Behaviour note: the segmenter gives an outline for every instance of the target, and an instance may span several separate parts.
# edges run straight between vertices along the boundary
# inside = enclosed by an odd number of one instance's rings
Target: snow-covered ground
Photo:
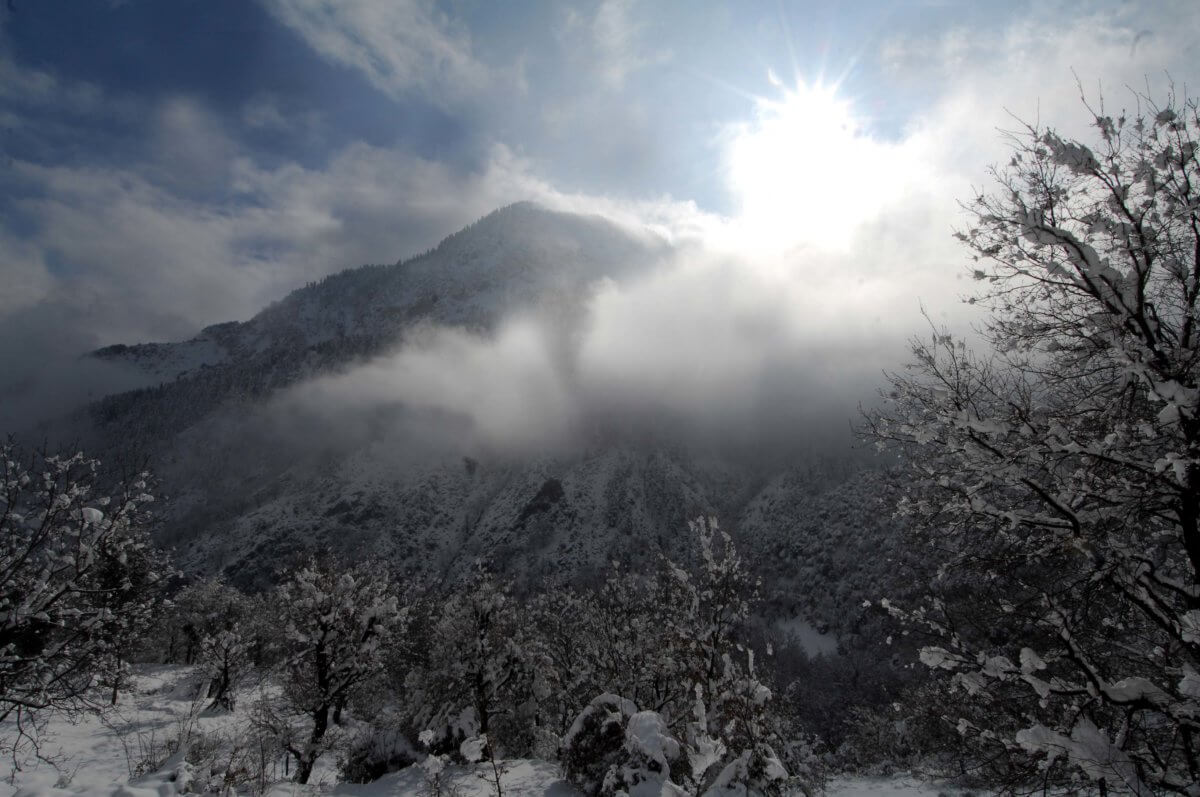
[[[906,797],[929,797],[933,795],[943,795],[947,796],[965,794],[961,789],[917,780],[906,776],[897,776],[890,778],[875,778],[841,777],[831,779],[826,786],[827,797]]]
[[[315,788],[307,791],[302,787],[289,783],[277,783],[267,793],[268,797],[291,797],[297,795],[316,793],[354,797],[424,797],[431,792],[420,767],[413,767],[388,775],[370,784],[340,784],[328,789]],[[577,797],[580,793],[561,778],[557,765],[544,761],[516,760],[502,763],[501,787],[505,795],[529,795],[533,797]],[[476,770],[456,769],[442,788],[444,794],[455,794],[461,797],[490,797],[495,794],[490,765],[480,765]]]
[[[26,760],[15,774],[10,761],[0,765],[0,795],[119,794],[130,796],[169,794],[175,789],[165,786],[178,767],[178,761],[167,761],[169,745],[182,736],[215,738],[233,732],[243,720],[235,715],[208,715],[203,710],[207,701],[195,699],[197,684],[192,668],[175,666],[142,666],[135,671],[130,688],[120,696],[119,703],[102,717],[88,714],[71,719],[61,717],[50,720],[41,736],[42,753],[55,764]],[[160,764],[155,772],[146,773],[148,761]],[[0,730],[7,738],[9,728],[0,726]]]
[[[205,701],[196,699],[197,682],[192,668],[175,666],[143,666],[136,671],[131,687],[105,717],[85,716],[72,721],[63,718],[50,721],[43,737],[43,749],[57,764],[29,763],[15,774],[7,761],[0,765],[0,797],[65,797],[69,795],[110,795],[114,797],[165,797],[179,793],[190,782],[200,784],[200,774],[176,756],[168,756],[169,744],[183,735],[206,745],[235,735],[247,720],[238,714],[211,714],[204,711]],[[416,797],[431,794],[423,769],[417,765],[368,784],[337,783],[337,773],[332,761],[321,761],[309,787],[283,781],[269,786],[266,793],[272,797],[324,794],[351,797]],[[580,793],[563,780],[556,763],[532,760],[514,760],[501,763],[503,794],[537,797],[573,797]],[[827,794],[837,797],[926,797],[955,791],[902,777],[886,779],[836,778],[829,783]],[[489,797],[495,793],[490,763],[447,769],[443,793],[471,797]]]

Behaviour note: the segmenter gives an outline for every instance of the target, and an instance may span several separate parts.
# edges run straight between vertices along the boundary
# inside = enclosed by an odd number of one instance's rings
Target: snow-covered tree
[[[306,783],[319,756],[327,749],[329,729],[341,721],[341,713],[358,691],[372,678],[380,675],[388,648],[401,639],[407,614],[394,594],[388,577],[377,564],[365,563],[348,570],[310,563],[293,573],[278,589],[276,597],[278,619],[285,633],[281,691],[276,697],[266,696],[256,707],[255,720],[296,762],[296,782]]]
[[[121,546],[120,550],[102,550],[92,595],[107,611],[106,618],[95,630],[109,651],[100,660],[99,682],[109,691],[109,704],[116,705],[120,692],[128,686],[131,673],[131,663],[148,654],[144,643],[147,633],[161,617],[165,603],[164,584],[174,572],[164,552],[147,544]]]
[[[234,709],[234,691],[252,668],[254,640],[248,616],[252,603],[235,590],[230,590],[222,603],[220,619],[211,630],[201,638],[198,659],[210,681],[208,695],[211,700],[210,708]]]
[[[605,676],[605,663],[612,659],[602,654],[613,651],[604,640],[607,636],[598,613],[596,595],[593,591],[561,588],[533,596],[524,609],[523,634],[527,639],[525,656],[531,670],[530,691],[536,706],[533,753],[541,757],[551,758],[556,754],[561,738],[572,725],[581,709],[598,694],[605,691],[614,679]]]
[[[782,729],[772,709],[773,694],[755,666],[755,652],[743,642],[752,607],[758,600],[759,580],[750,573],[728,534],[719,529],[715,519],[700,519],[690,524],[699,559],[690,572],[674,565],[667,566],[665,590],[669,604],[677,609],[666,623],[672,658],[681,665],[679,676],[687,697],[674,708],[675,725],[686,716],[683,736],[692,773],[698,787],[707,794],[731,794],[748,789],[757,794],[784,793],[790,776],[775,749],[783,740]]]
[[[1143,96],[1130,114],[1094,109],[1095,139],[1087,144],[1034,124],[1012,135],[1013,159],[992,172],[997,184],[965,206],[972,220],[959,237],[975,255],[974,275],[991,316],[980,331],[989,350],[980,354],[942,329],[916,344],[910,371],[892,377],[886,407],[869,415],[865,432],[883,445],[897,444],[913,467],[914,482],[900,510],[917,518],[927,543],[947,557],[934,593],[923,606],[892,610],[938,638],[920,655],[975,707],[947,718],[978,745],[978,761],[1012,761],[1009,777],[1026,781],[1087,776],[1102,790],[1193,793],[1200,788],[1200,290],[1200,116],[1196,103],[1170,96],[1160,105]]]
[[[205,637],[201,642],[200,660],[206,669],[210,682],[208,693],[211,702],[209,707],[213,709],[220,708],[230,711],[234,709],[234,691],[251,668],[251,643],[243,633],[239,624],[233,623],[213,634]]]
[[[795,779],[781,759],[784,747],[792,741],[774,709],[773,694],[756,666],[754,652],[742,641],[759,586],[726,534],[711,520],[703,519],[690,524],[697,551],[694,564],[686,568],[665,560],[659,574],[637,578],[617,573],[595,597],[594,619],[587,627],[595,640],[589,670],[602,692],[579,713],[563,738],[561,755],[570,777],[590,794],[616,794],[642,782],[661,782],[664,793],[770,794],[812,787],[817,778]]]
[[[11,444],[0,445],[0,722],[7,721],[19,739],[4,742],[9,745],[31,740],[38,713],[45,710],[76,710],[93,704],[92,690],[101,675],[107,675],[114,689],[118,686],[124,648],[147,624],[164,564],[149,546],[147,505],[153,500],[147,491],[149,475],[141,472],[108,491],[102,490],[101,463],[78,454],[67,457],[23,452]]]
[[[173,598],[165,618],[168,660],[180,661],[187,664],[197,663],[209,681],[208,694],[211,708],[233,709],[234,690],[257,664],[261,664],[261,649],[265,645],[262,612],[265,607],[261,598],[250,597],[218,577],[190,584],[179,591]]]
[[[498,745],[517,748],[526,753],[531,741],[526,737],[533,724],[530,662],[523,642],[529,637],[523,630],[517,602],[508,593],[506,588],[484,573],[479,573],[445,598],[432,620],[425,661],[411,672],[407,685],[412,699],[421,703],[415,712],[417,724],[438,734],[446,743],[456,746],[465,738],[487,735]]]

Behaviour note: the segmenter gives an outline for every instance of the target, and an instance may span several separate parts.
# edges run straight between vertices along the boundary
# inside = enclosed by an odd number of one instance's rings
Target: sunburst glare
[[[781,98],[757,98],[754,120],[737,126],[727,154],[729,184],[740,205],[735,221],[741,241],[747,246],[777,250],[805,246],[844,250],[850,245],[855,229],[898,194],[907,172],[899,147],[871,137],[849,101],[839,96],[836,85],[808,84],[798,80],[794,88],[786,88],[771,72],[768,79],[780,89]]]

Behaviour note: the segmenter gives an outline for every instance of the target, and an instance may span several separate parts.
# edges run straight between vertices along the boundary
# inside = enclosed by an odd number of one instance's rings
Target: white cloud
[[[647,41],[647,25],[639,8],[640,0],[600,0],[592,14],[588,15],[574,7],[566,7],[561,14],[557,34],[566,58],[578,65],[597,78],[600,85],[611,92],[623,89],[629,76],[645,68],[668,62],[673,57],[669,49],[652,47]]]
[[[230,247],[239,221],[231,214],[178,196],[135,173],[101,168],[50,167],[18,162],[13,167],[23,179],[41,189],[34,195],[15,202],[21,212],[36,221],[36,229],[27,243],[62,265],[47,300],[77,308],[80,322],[92,325],[91,332],[111,341],[139,341],[147,337],[178,336],[194,329],[200,320],[224,307],[234,311],[245,303],[245,295],[260,295],[264,277],[260,269],[246,268]]]
[[[1199,28],[1200,10],[1172,4],[1163,12],[1097,14],[1048,25],[1041,16],[1006,28],[891,41],[886,58],[896,73],[935,97],[885,151],[908,160],[919,179],[906,179],[904,194],[873,201],[842,252],[819,252],[810,248],[749,252],[738,226],[669,196],[636,199],[563,192],[541,177],[535,165],[498,144],[470,171],[363,143],[345,146],[319,168],[292,163],[267,167],[241,152],[199,103],[175,97],[158,109],[157,161],[134,169],[14,163],[14,172],[34,188],[15,205],[32,223],[31,235],[0,237],[0,278],[21,288],[0,294],[0,315],[37,314],[73,328],[66,339],[94,344],[186,337],[211,322],[246,318],[296,286],[346,267],[397,260],[432,247],[443,236],[511,201],[533,199],[563,210],[602,213],[633,227],[650,226],[682,247],[676,266],[638,285],[608,286],[592,305],[592,327],[580,344],[576,382],[560,381],[534,328],[517,321],[494,340],[475,340],[456,332],[441,333],[342,382],[328,380],[313,388],[344,399],[438,404],[474,419],[481,435],[501,444],[572,426],[574,404],[665,404],[694,419],[717,407],[721,422],[746,423],[770,402],[843,406],[868,393],[880,370],[901,360],[907,334],[920,331],[920,301],[939,319],[963,327],[973,312],[957,301],[966,257],[950,236],[960,217],[956,201],[986,182],[985,165],[1004,160],[1004,144],[996,128],[1013,124],[1005,109],[1087,136],[1089,120],[1078,104],[1072,66],[1088,86],[1102,78],[1110,103],[1129,104],[1125,84],[1159,83],[1163,65],[1182,82],[1195,77],[1186,32]],[[487,80],[464,35],[427,5],[280,3],[274,11],[327,57],[362,70],[388,93],[471,90]],[[572,33],[592,37],[597,69],[616,68],[608,85],[619,86],[656,57],[639,53],[641,33],[626,2],[577,19]],[[216,205],[186,192],[189,174],[207,176],[238,202]],[[267,130],[285,115],[266,98],[245,108],[242,121]],[[53,76],[34,76],[39,96],[57,97]],[[544,426],[527,428],[528,407],[536,407]],[[1140,29],[1154,30],[1132,47]],[[66,94],[90,102],[85,90]]]
[[[72,308],[71,315],[102,343],[186,338],[212,322],[245,319],[294,288],[338,270],[368,263],[388,263],[427,250],[448,234],[508,203],[530,199],[567,210],[607,212],[632,225],[648,224],[677,237],[698,234],[703,216],[691,204],[662,200],[633,203],[560,193],[535,175],[530,164],[497,144],[478,169],[467,171],[390,149],[353,143],[334,155],[322,169],[291,163],[267,169],[239,151],[198,104],[173,98],[157,114],[155,159],[139,168],[52,166],[16,161],[11,170],[25,188],[14,206],[33,223],[29,235],[0,237],[7,258],[0,264],[6,284],[20,286],[4,293],[0,316],[47,302]],[[212,195],[195,193],[198,183],[207,185]],[[62,266],[53,272],[45,264],[51,261]]]
[[[41,110],[49,109],[62,112],[72,116],[102,115],[105,119],[127,121],[135,119],[144,109],[144,104],[136,97],[108,90],[91,81],[66,78],[52,72],[14,62],[8,54],[0,52],[0,97],[9,108],[35,108]],[[5,126],[13,127],[18,126],[6,121]]]
[[[1168,0],[1152,4],[1122,4],[1106,9],[1084,11],[1066,4],[1050,3],[1035,8],[1031,16],[998,30],[954,30],[935,38],[895,38],[887,45],[885,65],[903,80],[936,92],[936,101],[918,117],[919,135],[940,138],[939,145],[956,155],[955,166],[980,170],[978,145],[995,152],[996,128],[1013,129],[1014,117],[1062,126],[1069,135],[1089,136],[1091,119],[1080,103],[1074,75],[1078,75],[1084,91],[1093,102],[1101,89],[1110,106],[1133,108],[1133,90],[1161,95],[1168,73],[1182,84],[1197,79],[1195,30],[1200,29],[1200,5]]]
[[[311,141],[320,141],[320,135],[327,130],[327,120],[321,112],[314,110],[302,110],[273,94],[258,94],[244,103],[241,109],[241,123],[251,130],[274,133],[283,133],[291,135],[303,134]]]
[[[597,58],[596,69],[604,82],[610,89],[621,89],[630,75],[644,68],[665,62],[671,58],[668,50],[652,50],[645,42],[646,25],[637,19],[637,0],[602,0],[591,22],[590,31]]]
[[[254,129],[285,130],[289,128],[288,120],[280,109],[274,98],[260,96],[245,104],[242,111],[242,117],[244,124]]]
[[[160,184],[168,184],[183,192],[193,192],[197,190],[220,190],[228,183],[230,171],[237,153],[237,145],[226,133],[220,119],[208,111],[201,103],[186,97],[173,97],[160,104],[153,117],[150,154],[153,159],[154,176]]]
[[[691,439],[754,445],[774,451],[796,444],[845,445],[852,408],[871,399],[881,371],[899,358],[909,318],[881,311],[903,293],[890,278],[855,278],[836,260],[808,263],[805,270],[745,258],[716,255],[697,245],[681,247],[673,261],[642,278],[603,284],[579,318],[582,325],[565,346],[559,329],[530,317],[512,318],[490,337],[453,329],[420,329],[397,351],[365,365],[297,387],[278,399],[287,436],[299,429],[335,429],[344,440],[356,429],[385,445],[417,435],[424,447],[464,454],[545,452],[561,446],[586,445],[598,429],[626,428],[639,433],[668,434],[681,431]]]
[[[326,59],[361,71],[378,89],[395,98],[416,90],[436,103],[448,103],[476,93],[488,83],[488,70],[473,56],[469,35],[427,0],[345,0],[336,4],[317,0],[264,0],[267,8]]]
[[[417,329],[401,351],[344,374],[322,377],[299,386],[280,397],[278,404],[307,426],[318,416],[343,437],[355,420],[374,415],[379,409],[402,406],[418,413],[431,413],[425,427],[426,442],[444,448],[448,443],[461,446],[486,445],[510,451],[544,450],[563,441],[571,433],[578,402],[556,362],[556,346],[536,323],[526,319],[512,319],[491,338],[484,339],[458,329]],[[413,431],[409,417],[399,413],[392,417],[402,428],[391,430],[409,436]],[[435,431],[428,426],[441,417],[443,428]]]
[[[591,411],[656,408],[706,429],[738,435],[751,428],[806,432],[844,428],[858,400],[869,401],[881,371],[903,362],[907,336],[923,332],[922,301],[933,318],[965,333],[980,311],[958,301],[972,286],[960,279],[967,266],[966,253],[951,239],[952,226],[963,221],[956,199],[970,197],[973,186],[988,187],[986,165],[1005,159],[1005,142],[997,128],[1014,124],[1007,111],[1061,126],[1074,135],[1089,136],[1090,119],[1079,103],[1072,66],[1087,84],[1103,79],[1110,104],[1129,104],[1128,84],[1141,87],[1153,64],[1166,65],[1181,81],[1193,76],[1184,35],[1169,30],[1155,44],[1177,48],[1152,54],[1130,45],[1139,25],[1169,26],[1169,21],[1103,14],[1058,20],[1052,27],[1039,18],[990,31],[954,31],[930,41],[895,41],[888,57],[913,80],[927,80],[936,98],[885,151],[909,162],[903,193],[872,202],[842,252],[800,247],[782,251],[748,251],[737,225],[670,201],[638,203],[559,194],[544,185],[542,195],[561,207],[601,212],[643,222],[653,212],[683,245],[677,263],[638,283],[605,286],[592,303],[568,379],[554,370],[536,331],[524,321],[487,341],[448,331],[357,371],[324,380],[322,400],[311,402],[310,411],[329,412],[334,394],[373,404],[399,401],[442,407],[468,419],[473,444],[504,446],[570,430]],[[1179,20],[1196,20],[1199,12],[1175,7]],[[532,416],[543,423],[532,432],[525,427]],[[863,192],[873,188],[862,174]]]
[[[105,96],[99,86],[89,82],[64,80],[49,72],[19,65],[6,56],[0,54],[0,97],[25,103],[48,104],[80,111],[95,109],[104,102]]]

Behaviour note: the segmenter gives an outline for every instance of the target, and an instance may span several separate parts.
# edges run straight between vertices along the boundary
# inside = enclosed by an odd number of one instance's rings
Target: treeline
[[[776,657],[753,627],[759,584],[713,520],[691,524],[697,555],[687,568],[664,560],[650,573],[614,572],[598,587],[553,590],[519,600],[481,565],[470,579],[447,590],[422,589],[392,580],[385,565],[312,560],[284,575],[276,588],[253,596],[217,579],[187,584],[148,543],[147,529],[154,523],[148,473],[109,477],[95,460],[27,454],[7,445],[0,454],[4,467],[0,688],[4,743],[13,758],[39,754],[41,724],[54,712],[104,711],[128,685],[131,660],[193,664],[201,680],[205,712],[237,711],[248,719],[241,737],[227,740],[219,758],[203,762],[213,786],[263,784],[276,774],[307,782],[319,757],[337,758],[344,779],[362,782],[420,761],[433,783],[447,763],[493,762],[499,791],[501,759],[532,757],[561,761],[566,776],[589,794],[614,794],[645,782],[667,783],[696,795],[745,788],[764,794],[817,790],[822,779],[813,741],[778,696]],[[188,755],[202,756],[211,746],[192,744]]]
[[[725,534],[704,520],[691,527],[700,553],[697,566],[687,570],[665,560],[653,574],[614,573],[603,585],[592,589],[560,589],[520,601],[481,568],[468,582],[446,592],[418,594],[389,579],[384,567],[367,562],[344,567],[313,561],[292,572],[275,591],[251,597],[218,580],[189,585],[174,598],[158,643],[173,661],[198,664],[207,682],[210,708],[230,710],[248,682],[263,684],[247,696],[251,729],[290,758],[296,780],[306,782],[319,756],[336,750],[344,779],[365,782],[420,760],[434,773],[447,763],[532,757],[560,761],[568,778],[590,794],[615,794],[645,781],[668,783],[696,794],[742,787],[766,794],[816,790],[821,780],[812,741],[776,697],[770,658],[748,644],[757,585]]]

